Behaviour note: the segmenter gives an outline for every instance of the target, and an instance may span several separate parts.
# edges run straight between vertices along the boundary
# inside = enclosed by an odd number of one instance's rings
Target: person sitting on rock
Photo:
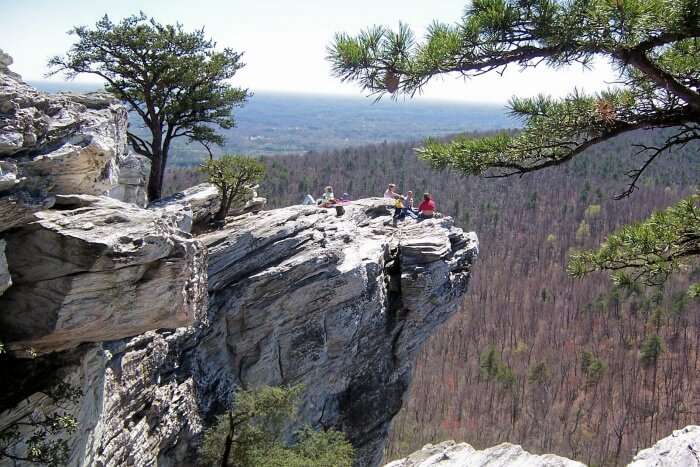
[[[423,200],[419,206],[419,211],[418,218],[421,219],[434,218],[436,210],[436,205],[429,193],[424,193]]]
[[[395,199],[401,196],[401,195],[395,192],[396,186],[395,184],[391,183],[390,182],[387,189],[384,193],[384,198]]]
[[[412,191],[408,191],[406,196],[404,198],[404,215],[407,215],[415,220],[418,216],[414,206],[414,199]]]
[[[394,226],[398,225],[397,224],[398,220],[404,220],[406,214],[404,200],[404,196],[398,195],[395,199],[394,204],[394,208],[395,208],[392,221]]]
[[[333,207],[336,203],[335,197],[333,192],[333,188],[331,186],[327,186],[325,189],[323,194],[320,200],[320,207]]]

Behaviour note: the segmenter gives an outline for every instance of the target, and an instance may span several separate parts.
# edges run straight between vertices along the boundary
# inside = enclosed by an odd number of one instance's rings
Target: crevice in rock
[[[384,267],[384,277],[387,294],[387,319],[386,323],[388,332],[392,331],[396,325],[401,310],[403,306],[401,283],[401,260],[399,248],[397,247],[389,250],[389,257]]]

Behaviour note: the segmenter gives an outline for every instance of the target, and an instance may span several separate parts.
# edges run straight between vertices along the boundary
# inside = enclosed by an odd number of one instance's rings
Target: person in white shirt
[[[395,192],[396,186],[396,185],[392,183],[393,184],[389,184],[387,189],[384,194],[384,198],[395,199],[401,196]]]

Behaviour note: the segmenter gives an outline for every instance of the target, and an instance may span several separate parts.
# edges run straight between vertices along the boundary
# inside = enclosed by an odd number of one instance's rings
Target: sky
[[[451,23],[460,19],[468,0],[355,0],[349,1],[325,0],[0,0],[0,48],[15,58],[11,69],[28,81],[42,80],[47,71],[46,62],[50,56],[65,53],[74,40],[66,31],[76,25],[92,25],[106,13],[113,21],[142,11],[163,23],[181,22],[188,30],[204,27],[207,34],[216,41],[218,46],[244,52],[245,67],[236,74],[233,83],[256,92],[266,91],[355,95],[365,95],[357,85],[342,82],[331,75],[330,65],[326,59],[326,48],[337,32],[355,33],[374,24],[396,27],[400,21],[409,24],[420,39],[426,27],[434,20]],[[525,97],[543,93],[559,97],[565,95],[575,87],[591,92],[603,89],[616,79],[607,62],[596,62],[592,70],[584,70],[579,66],[561,70],[540,69],[521,71],[516,68],[508,69],[503,76],[493,73],[467,80],[457,76],[441,77],[433,80],[418,99],[503,103],[514,95]],[[75,79],[79,81],[91,81],[93,77]]]

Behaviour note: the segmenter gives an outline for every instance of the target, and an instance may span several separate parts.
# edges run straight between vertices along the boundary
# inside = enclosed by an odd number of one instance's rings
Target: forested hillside
[[[594,246],[616,227],[645,216],[695,191],[700,181],[700,162],[696,145],[657,163],[631,198],[615,202],[611,196],[627,187],[624,173],[641,162],[633,157],[632,143],[654,141],[654,133],[640,133],[589,149],[587,156],[562,167],[519,178],[484,180],[431,171],[413,155],[412,144],[382,144],[326,153],[268,158],[269,174],[261,190],[273,207],[298,203],[307,192],[317,195],[325,184],[333,185],[336,193],[348,192],[355,198],[381,194],[389,181],[406,190],[433,192],[440,211],[455,217],[461,227],[478,232],[482,251],[463,310],[428,342],[418,360],[410,397],[395,420],[386,458],[391,459],[420,448],[424,443],[448,438],[462,440],[481,448],[508,440],[534,452],[554,452],[595,466],[624,464],[634,453],[675,429],[700,420],[700,304],[684,295],[688,284],[672,283],[663,291],[614,289],[605,274],[574,281],[564,270],[570,249]],[[192,171],[170,171],[169,192],[195,182]],[[688,279],[699,280],[700,267],[694,268]]]

